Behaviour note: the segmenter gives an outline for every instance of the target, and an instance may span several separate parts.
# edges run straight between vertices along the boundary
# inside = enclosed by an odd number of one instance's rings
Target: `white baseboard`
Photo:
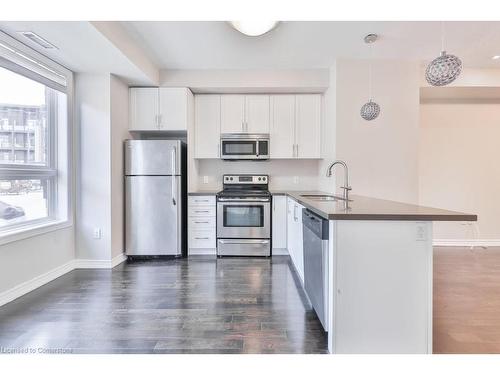
[[[287,249],[285,248],[273,248],[272,251],[272,255],[289,255],[289,253]]]
[[[0,293],[0,306],[4,305],[38,288],[75,269],[88,269],[92,268],[107,269],[113,268],[127,259],[126,255],[123,253],[110,260],[96,260],[74,259],[58,267],[21,284],[18,285],[4,292]]]
[[[109,269],[113,268],[127,259],[126,255],[123,253],[110,260],[104,260],[82,259],[75,259],[75,269]]]
[[[433,246],[446,246],[463,247],[480,246],[489,247],[500,246],[500,239],[489,239],[485,240],[481,239],[433,239]]]
[[[117,256],[111,259],[111,268],[113,268],[125,261],[127,260],[127,257],[125,253],[122,253]]]
[[[74,259],[45,273],[25,282],[22,283],[4,292],[0,293],[0,306],[4,305],[44,285],[69,272],[74,269]]]

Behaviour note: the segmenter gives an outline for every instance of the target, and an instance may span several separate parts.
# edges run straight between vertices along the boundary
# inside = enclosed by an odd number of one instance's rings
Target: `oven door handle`
[[[271,201],[267,198],[246,198],[242,199],[236,198],[218,198],[218,201],[221,202],[268,202]]]
[[[251,239],[239,240],[232,240],[222,239],[218,239],[219,242],[223,244],[233,244],[250,243],[261,244],[265,244],[269,243],[269,240],[255,240]]]

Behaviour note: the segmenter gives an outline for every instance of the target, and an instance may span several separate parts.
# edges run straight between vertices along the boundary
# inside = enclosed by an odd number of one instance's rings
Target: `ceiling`
[[[309,69],[330,67],[336,58],[366,58],[370,56],[369,47],[363,43],[363,37],[369,33],[378,33],[380,38],[373,47],[373,57],[378,58],[414,59],[425,61],[438,56],[441,46],[441,22],[281,22],[276,29],[260,37],[247,37],[234,30],[227,22],[146,22],[123,22],[124,26],[135,40],[140,43],[157,65],[164,69]],[[466,67],[500,67],[500,60],[491,60],[492,55],[500,55],[500,22],[445,22],[445,47],[448,52],[460,56]]]
[[[152,84],[150,78],[127,58],[122,51],[89,22],[83,21],[78,22],[50,21],[0,21],[0,30],[62,65],[74,72],[97,73],[113,73],[123,78],[128,82],[139,84]],[[37,44],[19,34],[18,31],[32,31],[55,45],[58,49],[45,49]]]
[[[362,40],[367,33],[377,33],[381,37],[373,46],[373,57],[379,59],[389,58],[428,61],[440,53],[441,23],[435,22],[281,22],[276,29],[260,37],[247,37],[234,30],[226,21],[178,22],[127,21],[110,23],[123,29],[119,46],[96,29],[92,22],[62,22],[0,21],[0,29],[70,69],[76,72],[111,72],[137,84],[152,84],[140,67],[126,56],[127,46],[134,45],[149,58],[158,69],[312,69],[331,67],[336,58],[370,58],[370,49]],[[465,67],[484,68],[500,68],[500,60],[491,60],[492,55],[500,55],[500,22],[445,22],[445,46],[448,52],[458,55],[463,61]],[[33,31],[57,46],[58,50],[46,50],[19,35],[17,31]]]

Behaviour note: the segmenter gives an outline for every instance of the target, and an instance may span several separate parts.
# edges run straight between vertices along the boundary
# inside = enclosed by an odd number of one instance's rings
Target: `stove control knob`
[[[262,180],[265,181],[266,181],[266,177],[262,177]]]
[[[225,179],[227,182],[229,179],[229,177],[226,176]]]
[[[233,179],[233,177],[230,177],[231,182]]]
[[[260,177],[257,179],[260,181],[263,179]]]

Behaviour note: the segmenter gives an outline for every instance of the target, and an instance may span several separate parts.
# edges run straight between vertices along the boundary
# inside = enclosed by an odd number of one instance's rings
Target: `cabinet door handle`
[[[195,210],[195,212],[200,213],[207,213],[210,211],[206,210]]]
[[[296,144],[296,157],[299,157],[299,146],[300,145]]]
[[[200,240],[209,240],[209,237],[195,237],[195,239]]]
[[[195,202],[209,202],[209,200],[205,199],[201,199],[203,200],[195,200]]]
[[[217,144],[217,157],[220,157],[220,144]]]
[[[194,221],[194,223],[199,224],[209,224],[209,222],[207,221]]]

